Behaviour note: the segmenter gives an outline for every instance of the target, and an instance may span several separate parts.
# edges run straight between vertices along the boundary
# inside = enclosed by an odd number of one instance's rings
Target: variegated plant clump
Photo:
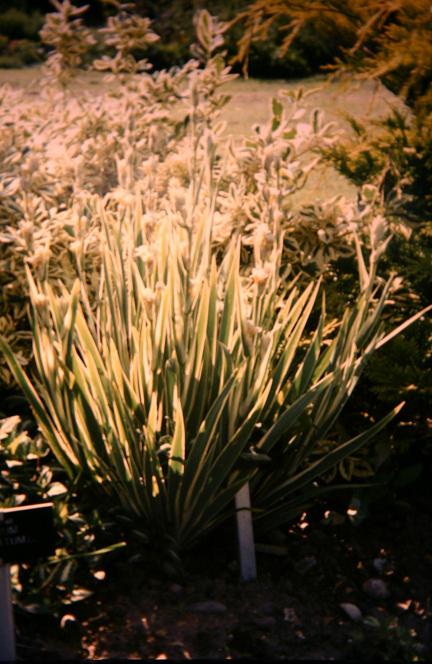
[[[84,492],[90,485],[106,506],[118,507],[142,541],[155,542],[177,563],[179,554],[233,514],[233,497],[246,481],[250,484],[256,527],[264,533],[296,515],[313,498],[328,490],[321,477],[352,456],[393,417],[397,409],[364,433],[333,445],[332,430],[372,353],[396,333],[384,336],[380,328],[381,314],[396,284],[392,276],[386,283],[377,279],[377,262],[388,241],[387,222],[378,214],[372,189],[362,191],[357,205],[338,200],[298,210],[292,200],[317,162],[313,150],[331,139],[330,127],[322,125],[318,112],[308,121],[300,108],[301,97],[282,94],[272,102],[269,124],[256,128],[252,139],[225,138],[219,112],[228,100],[222,86],[233,77],[219,52],[224,27],[204,10],[196,17],[197,41],[193,59],[182,68],[151,74],[146,61],[136,61],[132,52],[156,39],[147,20],[134,17],[129,6],[115,2],[120,12],[102,33],[116,53],[98,61],[97,68],[110,71],[104,94],[78,94],[46,87],[36,100],[25,93],[3,88],[0,105],[2,176],[0,231],[3,286],[0,344],[7,366],[28,399],[45,440],[73,484]],[[319,284],[300,274],[311,267],[324,274],[332,260],[355,251],[361,280],[358,298],[338,322],[328,318]],[[45,34],[61,56],[50,59],[61,84],[63,69],[70,74],[90,41],[69,0],[48,21]],[[25,305],[31,309],[34,374],[22,369],[30,351],[23,352]],[[81,46],[72,46],[69,30],[81,33]],[[368,244],[368,261],[361,242]]]
[[[332,426],[356,384],[366,361],[378,344],[386,343],[379,327],[381,313],[391,290],[392,280],[377,286],[375,276],[378,245],[366,270],[359,243],[357,249],[362,266],[362,293],[353,308],[347,310],[336,334],[325,342],[326,317],[324,300],[311,338],[306,331],[320,291],[320,282],[300,288],[282,267],[284,233],[277,226],[257,255],[251,271],[241,269],[241,234],[233,235],[223,256],[215,249],[212,238],[213,201],[209,197],[205,211],[195,207],[196,193],[191,183],[188,199],[168,205],[159,220],[143,210],[140,198],[111,210],[96,203],[102,229],[100,244],[101,266],[97,271],[89,262],[70,288],[67,278],[55,280],[34,277],[27,267],[33,320],[35,376],[30,380],[8,346],[0,342],[9,366],[33,408],[41,432],[72,482],[90,482],[108,504],[118,504],[132,525],[138,520],[141,537],[166,548],[175,562],[177,555],[231,515],[234,495],[246,481],[250,482],[258,527],[262,532],[277,526],[299,510],[305,501],[325,489],[313,481],[348,455],[355,452],[392,417],[393,413],[366,432],[345,442],[311,463],[310,458]],[[207,163],[203,160],[200,176],[205,180]],[[97,273],[97,283],[88,287]]]
[[[3,88],[0,105],[2,176],[0,207],[1,258],[4,283],[0,345],[9,370],[26,395],[45,440],[75,486],[84,492],[90,483],[99,496],[120,510],[141,539],[165,548],[175,562],[179,553],[232,515],[234,494],[249,481],[257,526],[263,532],[284,522],[325,489],[321,476],[351,456],[389,421],[396,411],[356,437],[325,447],[338,417],[373,352],[396,333],[384,337],[380,329],[381,314],[396,284],[392,276],[386,283],[377,279],[377,262],[388,241],[387,223],[378,214],[372,190],[364,190],[355,206],[341,200],[297,210],[292,200],[318,162],[312,151],[332,139],[329,126],[322,126],[318,112],[308,121],[300,110],[301,96],[274,98],[268,125],[256,128],[253,139],[224,138],[219,112],[228,100],[222,86],[233,77],[219,52],[224,28],[204,10],[197,18],[196,58],[181,68],[153,74],[133,57],[133,49],[155,40],[149,21],[132,17],[129,6],[118,4],[120,12],[102,33],[117,53],[97,64],[112,75],[103,94],[93,95],[47,87],[35,100],[27,93]],[[358,298],[339,321],[328,320],[320,286],[300,273],[310,267],[324,274],[331,260],[352,251],[357,255],[360,284]],[[69,42],[60,39],[64,22],[85,31],[68,1],[56,4],[59,16],[48,20],[48,38],[60,54]],[[31,354],[18,353],[25,329],[23,311],[30,303],[35,374],[25,373],[21,366]],[[78,59],[54,58],[59,74],[77,65]],[[369,245],[366,260],[362,241]]]
[[[306,501],[326,490],[318,478],[358,450],[393,417],[397,409],[367,431],[329,450],[321,448],[354,388],[370,355],[387,340],[380,331],[381,314],[393,288],[393,279],[381,284],[376,281],[377,260],[385,242],[385,224],[373,226],[370,261],[367,266],[358,238],[355,245],[360,268],[361,293],[353,308],[347,309],[335,333],[328,337],[324,298],[318,306],[320,282],[301,287],[284,266],[284,233],[279,220],[274,220],[270,233],[256,234],[251,265],[242,265],[243,233],[232,233],[225,248],[213,238],[218,178],[210,167],[214,143],[209,129],[191,147],[191,169],[196,169],[187,189],[169,183],[163,199],[153,196],[154,168],[149,168],[145,185],[120,199],[114,193],[87,199],[88,214],[100,222],[98,263],[77,259],[77,277],[72,284],[65,274],[56,280],[27,273],[32,311],[36,373],[30,381],[8,345],[0,343],[10,368],[32,406],[41,432],[72,482],[90,483],[107,505],[116,505],[142,540],[164,548],[173,563],[178,563],[178,555],[232,515],[233,496],[247,480],[252,490],[256,527],[262,532],[275,527],[299,512]],[[311,313],[320,305],[319,321],[311,327]]]
[[[178,214],[193,201],[196,216],[205,214],[210,201],[213,216],[212,243],[223,252],[233,234],[240,234],[244,244],[243,265],[263,278],[265,267],[263,257],[252,260],[252,247],[264,246],[276,227],[285,230],[285,258],[295,269],[315,261],[321,271],[341,251],[353,250],[349,230],[362,225],[354,213],[349,226],[343,216],[329,224],[325,215],[316,215],[315,225],[291,208],[291,195],[302,187],[316,160],[306,155],[321,141],[330,141],[329,127],[320,127],[319,118],[305,122],[299,107],[301,99],[282,98],[273,100],[270,123],[257,128],[253,139],[228,140],[222,136],[223,126],[218,121],[219,113],[229,99],[222,86],[233,78],[218,49],[223,44],[221,24],[204,11],[197,20],[196,57],[180,68],[152,73],[134,60],[132,50],[155,40],[149,21],[135,17],[124,4],[101,33],[117,55],[97,61],[95,66],[110,71],[105,93],[75,93],[65,86],[93,41],[82,20],[83,7],[78,10],[69,2],[55,2],[56,13],[49,14],[41,37],[55,49],[48,59],[48,84],[38,88],[38,95],[4,86],[0,98],[1,195],[0,199],[1,255],[4,288],[2,327],[19,348],[27,335],[24,308],[27,286],[24,265],[29,266],[37,278],[73,280],[87,263],[98,270],[101,227],[100,209],[111,211],[140,208],[151,226],[162,222],[167,212]],[[53,88],[53,74],[62,85]],[[23,328],[17,337],[14,331],[16,325]]]

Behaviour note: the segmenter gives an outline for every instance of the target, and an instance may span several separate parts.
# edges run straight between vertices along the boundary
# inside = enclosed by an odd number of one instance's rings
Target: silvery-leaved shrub
[[[322,490],[319,477],[355,452],[388,421],[390,415],[366,432],[329,451],[320,447],[352,392],[367,360],[378,345],[385,343],[378,324],[394,280],[380,284],[376,274],[377,260],[386,245],[385,223],[370,210],[342,207],[334,215],[328,210],[295,211],[289,197],[301,187],[317,160],[308,161],[308,152],[330,136],[317,117],[304,123],[296,105],[274,100],[269,124],[256,130],[253,140],[225,140],[217,115],[228,99],[220,88],[232,76],[216,49],[220,26],[203,12],[197,22],[203,65],[195,59],[177,71],[121,75],[117,87],[95,96],[48,88],[35,101],[22,92],[4,89],[0,114],[7,131],[1,148],[5,155],[1,237],[3,267],[15,278],[6,281],[6,312],[14,296],[30,294],[34,373],[26,374],[5,340],[1,344],[8,367],[28,398],[41,431],[71,481],[87,486],[128,515],[142,536],[156,543],[169,541],[174,557],[232,514],[234,493],[249,480],[257,526],[263,531],[285,521]],[[327,319],[318,284],[296,274],[313,261],[322,273],[333,256],[332,252],[355,251],[360,275],[360,295],[339,322]],[[366,215],[372,215],[370,265],[365,262],[359,238],[367,233]],[[121,47],[122,24],[111,22],[109,35],[121,34],[112,45]],[[10,102],[15,103],[17,123],[10,127]]]
[[[74,77],[83,61],[83,58],[96,42],[90,30],[84,25],[82,16],[87,10],[89,6],[77,7],[69,0],[51,0],[51,4],[57,11],[46,14],[45,22],[40,32],[41,41],[54,49],[48,55],[45,67],[47,76],[57,81],[64,86]]]
[[[219,124],[219,113],[229,99],[222,86],[233,78],[223,60],[220,23],[202,12],[196,22],[198,60],[193,59],[180,68],[152,73],[147,69],[134,75],[140,68],[131,51],[138,41],[142,47],[156,38],[147,20],[135,20],[128,9],[122,21],[112,18],[104,34],[116,52],[114,72],[107,59],[108,78],[104,92],[85,92],[63,85],[77,69],[89,38],[82,20],[82,7],[77,15],[72,4],[56,2],[57,13],[48,14],[42,37],[53,47],[51,74],[28,91],[3,86],[0,95],[0,261],[2,269],[1,329],[25,363],[30,357],[29,330],[26,311],[27,283],[25,265],[39,279],[63,277],[69,285],[82,273],[91,282],[90,272],[82,264],[99,266],[100,205],[108,201],[113,217],[132,196],[142,198],[155,223],[159,223],[167,197],[181,209],[191,183],[201,178],[198,206],[207,205],[207,197],[214,199],[213,243],[223,253],[233,233],[242,233],[242,265],[250,265],[253,247],[267,243],[273,218],[278,219],[285,232],[285,260],[295,271],[316,266],[319,272],[328,268],[329,260],[340,252],[353,252],[352,228],[361,233],[364,224],[356,211],[353,215],[345,201],[335,219],[319,212],[314,220],[292,208],[291,196],[303,187],[308,173],[317,163],[309,154],[320,143],[330,144],[329,127],[321,127],[318,117],[308,123],[299,107],[302,98],[279,97],[272,102],[271,118],[267,126],[257,127],[253,139],[239,138],[229,143],[223,135],[223,125]],[[211,178],[201,177],[200,163],[204,157],[209,159]],[[11,374],[2,360],[0,364],[2,381],[11,385]],[[208,146],[201,140],[208,128],[213,128],[213,142]],[[53,85],[55,71],[61,87]]]

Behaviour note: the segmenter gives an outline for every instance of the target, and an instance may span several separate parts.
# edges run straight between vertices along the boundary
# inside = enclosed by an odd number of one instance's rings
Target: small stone
[[[360,609],[354,604],[350,603],[342,603],[339,605],[344,612],[345,612],[350,619],[356,622],[360,621],[362,618],[362,613]]]
[[[383,580],[375,578],[371,578],[364,582],[363,587],[364,592],[365,592],[372,597],[379,599],[384,599],[389,597],[390,593],[386,584]]]
[[[194,612],[206,614],[221,614],[227,612],[227,607],[222,603],[211,600],[206,601],[198,602],[190,606],[190,610]]]

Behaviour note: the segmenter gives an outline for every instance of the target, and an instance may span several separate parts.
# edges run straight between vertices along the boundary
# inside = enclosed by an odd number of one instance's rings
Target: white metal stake
[[[15,642],[15,635],[13,613],[12,599],[10,577],[10,566],[7,564],[0,564],[0,662],[13,661],[16,659]]]
[[[249,485],[247,482],[236,494],[235,499],[239,552],[241,577],[244,581],[250,581],[256,579],[257,575],[254,538]]]

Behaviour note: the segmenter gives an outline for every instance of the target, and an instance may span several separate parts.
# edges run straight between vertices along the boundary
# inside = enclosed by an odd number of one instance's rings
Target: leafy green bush
[[[328,25],[322,32],[320,40],[315,40],[313,31],[305,30],[299,37],[298,41],[282,62],[278,55],[284,39],[278,25],[271,28],[264,45],[258,43],[252,45],[249,61],[249,72],[251,76],[261,78],[302,78],[318,72],[322,65],[332,61],[340,54],[341,45],[346,41],[345,34],[342,30],[337,33]],[[136,14],[152,17],[154,29],[161,38],[159,42],[151,45],[146,54],[149,59],[157,70],[183,65],[190,59],[190,46],[194,38],[193,15],[198,6],[194,7],[188,2],[171,3],[165,0],[152,9],[148,4],[136,3]],[[43,23],[43,16],[39,11],[33,12],[12,7],[0,15],[0,33],[8,36],[9,40],[28,39],[39,45],[39,31]],[[247,0],[240,2],[229,2],[222,0],[212,3],[212,12],[223,21],[232,21],[240,11],[245,10],[248,4]],[[233,59],[236,53],[236,42],[240,37],[240,32],[234,28],[226,36],[225,46],[227,53],[227,59]],[[92,14],[99,14],[99,24],[103,13],[105,21],[115,9],[107,5],[106,7],[91,8]],[[21,64],[16,55],[12,64],[3,66],[22,66],[40,59],[28,60],[23,58]],[[92,27],[98,17],[93,15],[91,23]],[[87,64],[87,57],[82,60]]]
[[[6,69],[11,69],[18,68],[22,67],[23,63],[20,57],[15,55],[16,56],[8,55],[0,55],[0,67]]]
[[[326,156],[343,175],[358,185],[363,184],[382,207],[394,230],[394,236],[382,260],[383,274],[397,273],[401,280],[401,287],[396,295],[391,315],[385,323],[390,326],[410,315],[416,307],[427,306],[432,300],[430,269],[432,262],[432,199],[430,193],[432,182],[432,133],[431,116],[424,116],[424,107],[421,116],[394,109],[388,117],[371,125],[350,118],[354,134],[324,150]],[[395,340],[377,357],[377,361],[366,370],[364,399],[370,404],[370,410],[379,416],[395,396],[407,399],[407,407],[401,419],[398,437],[405,464],[414,465],[423,460],[427,476],[427,458],[431,453],[432,436],[429,423],[432,388],[431,356],[432,342],[432,321],[425,317],[411,331]],[[355,271],[355,265],[345,266],[341,269]]]
[[[6,36],[11,40],[18,40],[25,39],[34,41],[38,41],[39,37],[38,33],[43,24],[43,16],[39,11],[35,11],[28,13],[16,8],[12,7],[0,14],[0,33]]]
[[[39,37],[38,33],[43,23],[42,13],[36,12],[29,14],[17,8],[11,8],[0,14],[0,68],[17,68],[38,62],[42,60],[40,49]]]
[[[381,121],[373,124],[349,118],[355,136],[341,137],[323,152],[341,172],[359,187],[365,185],[380,211],[390,222],[394,235],[382,262],[383,274],[397,272],[402,280],[401,287],[394,297],[394,305],[384,324],[390,327],[407,316],[418,306],[431,304],[430,278],[431,250],[431,190],[432,156],[431,110],[432,50],[430,4],[427,0],[409,0],[399,3],[388,2],[324,1],[319,12],[313,2],[296,3],[289,1],[255,0],[234,21],[237,29],[240,21],[243,26],[239,41],[239,59],[246,63],[253,44],[265,39],[275,25],[284,25],[284,36],[279,55],[284,60],[308,31],[319,44],[326,25],[333,27],[342,55],[335,63],[328,57],[327,65],[337,73],[369,79],[379,79],[405,103],[403,111],[401,102]],[[407,463],[411,466],[431,450],[430,407],[431,381],[430,362],[432,334],[431,320],[424,318],[409,333],[396,339],[377,357],[377,361],[367,369],[359,386],[363,411],[371,417],[379,417],[385,410],[388,401],[397,395],[407,399],[408,407],[401,416],[396,434],[398,446],[387,440],[387,451],[400,449],[403,455],[394,457],[393,475]],[[327,282],[330,310],[336,312],[343,308],[346,299],[356,297],[356,263],[349,257],[337,257],[333,264],[335,283]],[[382,449],[372,460],[374,466],[382,463]],[[347,413],[347,422],[353,424],[355,411],[351,408]],[[424,477],[429,478],[430,470],[424,463]],[[405,454],[410,445],[411,453]]]
[[[412,116],[407,109],[404,111],[394,108],[386,118],[372,123],[361,122],[349,116],[348,119],[354,132],[353,136],[339,139],[337,143],[326,150],[326,155],[342,174],[360,186],[368,183],[377,186],[388,217],[396,221],[401,221],[416,226],[432,221],[432,128],[432,116],[416,115]]]
[[[284,33],[278,56],[283,60],[292,48],[311,38],[313,44],[322,44],[318,48],[325,60],[321,63],[340,72],[346,70],[351,74],[356,71],[369,78],[379,78],[412,107],[420,100],[423,105],[431,102],[430,89],[432,62],[430,7],[428,0],[405,0],[396,4],[390,0],[384,0],[378,3],[374,0],[324,0],[319,10],[313,0],[306,0],[300,4],[294,0],[253,0],[231,22],[231,27],[242,26],[237,46],[237,59],[247,67],[248,56],[254,43],[266,41],[275,25]]]
[[[42,56],[40,47],[36,42],[26,39],[21,39],[9,42],[5,51],[9,56],[12,59],[19,60],[20,64],[19,66],[31,65],[42,61]],[[3,61],[5,62],[8,56],[6,54]]]
[[[21,610],[37,613],[48,613],[58,615],[66,605],[84,598],[91,594],[95,585],[94,574],[103,570],[104,564],[102,560],[104,555],[123,547],[125,543],[119,540],[121,524],[113,522],[113,517],[104,513],[102,517],[100,508],[95,507],[95,500],[87,502],[79,497],[74,486],[68,483],[64,470],[60,468],[41,435],[36,432],[33,420],[14,416],[0,418],[0,492],[2,508],[49,501],[53,503],[55,538],[55,553],[49,559],[30,564],[11,565],[14,594],[14,601]],[[109,520],[114,527],[110,529]]]

